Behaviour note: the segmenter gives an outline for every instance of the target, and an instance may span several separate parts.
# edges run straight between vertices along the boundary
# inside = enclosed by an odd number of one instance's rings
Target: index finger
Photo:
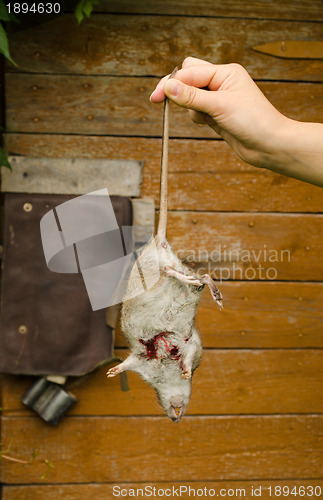
[[[150,98],[151,101],[157,103],[162,102],[165,98],[165,94],[163,90],[165,82],[173,75],[168,74],[161,79],[157,85],[155,89],[151,95]],[[189,56],[184,59],[182,64],[182,68],[186,68],[193,65],[200,65],[205,64],[213,66],[211,65],[213,64],[209,62],[201,59],[190,56]],[[177,70],[176,74],[176,78],[177,78],[178,70]]]
[[[230,64],[222,65],[216,65],[204,62],[200,62],[178,70],[176,74],[176,79],[179,80],[188,85],[199,88],[207,88],[210,90],[218,90],[225,81],[232,73],[232,67]],[[156,88],[150,97],[151,101],[157,103],[163,101],[165,97],[164,88],[165,83],[168,79],[168,75],[161,79]]]
[[[182,64],[182,68],[186,68],[193,65],[210,64],[212,65],[212,63],[195,57],[189,56],[185,58]]]

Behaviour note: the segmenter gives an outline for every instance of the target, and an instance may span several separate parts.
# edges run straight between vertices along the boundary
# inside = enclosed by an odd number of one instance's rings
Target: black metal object
[[[47,423],[53,425],[57,425],[62,417],[63,417],[70,407],[78,401],[73,394],[64,390],[62,386],[53,382],[49,381],[44,377],[37,379],[27,390],[21,399],[22,403],[33,410]]]

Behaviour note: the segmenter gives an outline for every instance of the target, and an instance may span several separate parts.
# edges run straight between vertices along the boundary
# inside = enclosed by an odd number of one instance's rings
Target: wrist
[[[274,120],[269,118],[262,120],[260,125],[257,130],[256,140],[242,142],[238,141],[231,141],[232,146],[243,160],[256,167],[268,169],[280,174],[287,175],[286,171],[291,160],[288,150],[285,150],[286,142],[291,140],[286,136],[292,136],[293,122],[294,121],[277,112]],[[223,138],[230,143],[228,139],[222,134]]]
[[[259,162],[261,167],[266,168],[282,175],[289,175],[288,171],[291,167],[293,163],[293,154],[294,146],[297,136],[295,125],[295,121],[284,116],[283,115],[278,126],[278,123],[273,129],[268,140],[267,148],[261,152]]]
[[[315,123],[301,122],[287,118],[282,123],[280,127],[275,130],[275,138],[273,152],[263,158],[263,166],[277,173],[315,184],[323,187],[323,124]]]

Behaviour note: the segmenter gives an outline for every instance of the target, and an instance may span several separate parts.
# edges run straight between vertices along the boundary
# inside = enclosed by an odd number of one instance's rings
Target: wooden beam
[[[249,479],[292,479],[296,477],[311,479],[321,478],[323,465],[323,437],[320,431],[323,420],[323,415],[293,415],[289,416],[227,416],[185,417],[177,426],[166,417],[143,417],[139,419],[132,417],[77,417],[65,418],[58,428],[52,428],[36,418],[2,418],[2,443],[4,448],[10,444],[10,456],[32,462],[27,464],[15,463],[3,460],[1,480],[7,484],[21,483],[23,477],[24,484],[65,483],[73,479],[73,483],[105,482],[156,482],[163,478],[169,481],[202,481],[230,480],[240,478]]]
[[[225,142],[214,140],[174,140],[170,140],[169,164],[169,206],[171,210],[224,211],[315,212],[323,212],[323,200],[321,188],[261,169],[250,166],[240,160]],[[10,154],[37,157],[50,157],[100,159],[134,160],[144,162],[142,190],[140,195],[153,198],[157,207],[159,200],[159,187],[161,139],[154,139],[127,137],[70,136],[62,135],[25,134],[10,133],[5,135],[5,147]]]
[[[91,18],[78,26],[72,13],[58,17],[47,23],[10,35],[10,45],[12,56],[17,63],[19,72],[66,74],[119,75],[136,76],[163,76],[180,64],[185,56],[192,55],[220,64],[234,62],[238,62],[245,66],[255,79],[317,81],[322,81],[323,61],[300,61],[276,60],[274,65],[271,57],[253,51],[252,47],[277,40],[277,32],[280,39],[303,40],[321,40],[321,25],[316,22],[301,22],[285,20],[278,20],[196,17],[107,14],[92,14]]]
[[[91,498],[98,500],[106,500],[116,497],[120,491],[120,497],[126,500],[132,500],[135,494],[141,495],[141,490],[146,488],[147,496],[155,490],[157,495],[159,490],[161,495],[163,490],[167,494],[175,494],[181,492],[180,499],[187,500],[192,498],[194,492],[205,492],[205,487],[209,496],[223,495],[227,493],[231,496],[251,498],[252,493],[261,493],[262,500],[270,500],[275,492],[284,491],[284,499],[294,500],[295,496],[292,492],[296,493],[304,491],[310,493],[315,491],[319,497],[320,487],[323,492],[323,480],[319,479],[307,480],[291,480],[252,481],[234,480],[230,481],[186,482],[174,483],[164,482],[132,483],[104,484],[100,483],[92,484],[77,484],[14,486],[4,486],[2,500],[56,500],[60,498],[67,500],[87,500]]]
[[[174,251],[178,257],[185,260],[189,263],[196,263],[195,269],[202,273],[208,273],[218,281],[230,279],[235,280],[243,279],[252,280],[280,280],[323,281],[323,270],[321,264],[321,236],[323,229],[323,215],[297,214],[264,214],[256,213],[252,215],[240,213],[211,213],[181,212],[169,212],[167,234]]]
[[[316,396],[322,392],[323,384],[323,351],[318,349],[293,349],[245,350],[240,348],[228,350],[204,350],[201,365],[193,375],[191,400],[187,409],[187,415],[266,414],[323,413],[323,399]],[[70,389],[79,401],[70,411],[69,415],[86,416],[94,415],[109,416],[117,415],[130,416],[164,415],[164,411],[159,407],[155,393],[138,375],[129,371],[127,373],[130,391],[124,392],[120,390],[120,378],[107,379],[105,373],[108,368],[102,368],[83,383],[76,385]],[[33,412],[27,409],[21,404],[20,399],[33,380],[31,377],[8,376],[3,376],[2,404],[4,416],[33,416]],[[116,355],[124,359],[129,355],[129,350],[116,350]]]
[[[143,163],[132,160],[121,160],[105,159],[107,160],[76,158],[57,158],[14,156],[9,156],[9,161],[12,167],[12,171],[3,168],[1,190],[3,192],[61,194],[84,194],[107,187],[110,195],[131,196],[140,196]]]
[[[169,0],[101,0],[100,5],[94,9],[99,12],[111,12],[145,14],[161,14],[185,16],[228,17],[257,18],[266,19],[264,18],[275,19],[311,20],[316,21],[323,20],[322,6],[320,0],[307,0],[303,1],[287,0],[284,2],[260,2],[256,0],[250,0],[246,3],[238,0],[227,0],[225,3],[219,0],[200,0],[197,2],[194,0],[176,0],[176,2]]]
[[[323,283],[285,282],[225,282],[218,284],[224,298],[224,309],[219,311],[210,295],[208,290],[204,290],[197,312],[197,325],[202,337],[204,347],[209,348],[323,348],[322,327],[322,317]],[[127,346],[119,327],[116,333],[115,345],[119,347]]]
[[[52,133],[94,135],[161,136],[162,120],[162,106],[150,103],[149,97],[159,79],[146,78],[97,76],[23,74],[15,73],[6,73],[6,129],[10,132]],[[259,87],[273,104],[284,114],[294,119],[315,122],[321,119],[320,110],[323,106],[323,85],[304,83],[260,82]],[[214,131],[209,126],[193,124],[186,110],[171,104],[170,125],[170,136],[179,137],[216,138]]]

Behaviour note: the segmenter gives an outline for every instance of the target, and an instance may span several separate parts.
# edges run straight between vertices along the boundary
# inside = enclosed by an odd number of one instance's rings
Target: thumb
[[[164,87],[164,91],[168,98],[172,101],[180,106],[194,110],[203,112],[211,115],[210,93],[209,91],[197,88],[197,87],[187,85],[180,81],[175,79],[176,78],[171,78],[165,82]]]

